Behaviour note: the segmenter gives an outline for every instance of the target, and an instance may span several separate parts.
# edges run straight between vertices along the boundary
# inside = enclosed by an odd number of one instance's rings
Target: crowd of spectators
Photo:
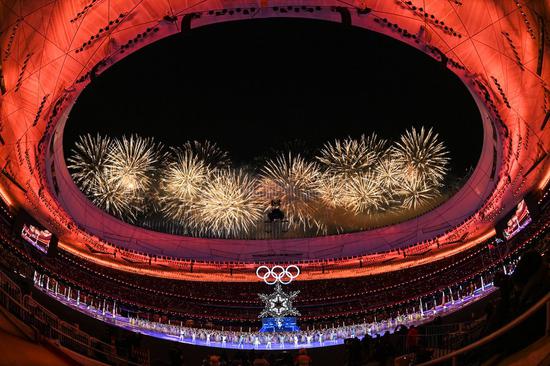
[[[421,327],[400,325],[392,332],[374,335],[367,334],[349,337],[345,343],[347,357],[346,366],[359,366],[367,364],[387,365],[420,363],[464,346],[495,331],[519,316],[550,291],[550,265],[548,256],[550,247],[550,237],[547,235],[540,238],[528,250],[524,251],[515,266],[513,273],[507,275],[502,271],[496,271],[493,284],[498,288],[497,296],[492,297],[485,306],[484,314],[475,319],[468,319],[460,324],[461,332],[457,342],[452,333],[444,331],[446,326],[440,318],[436,318],[429,326]],[[545,334],[545,313],[543,309],[497,341],[463,355],[460,360],[460,364],[479,364],[490,357],[494,359],[500,360],[534,342]],[[239,353],[232,358],[214,354],[203,359],[203,366],[218,365],[230,366],[235,365],[261,366],[268,365],[291,366],[312,365],[312,360],[305,350],[301,351],[293,358],[290,353]],[[429,328],[433,333],[428,338]],[[433,332],[434,328],[440,331]]]
[[[113,270],[90,269],[90,264],[64,254],[55,258],[33,258],[42,268],[38,271],[52,277],[65,286],[73,287],[73,297],[79,289],[84,302],[89,297],[115,299],[121,304],[127,304],[137,312],[156,311],[172,315],[177,314],[185,319],[206,320],[236,320],[248,324],[257,322],[257,315],[264,306],[256,294],[271,290],[264,283],[209,283],[176,281],[135,275]],[[480,278],[473,278],[471,285],[461,288],[453,284],[482,269],[486,264],[491,263],[491,257],[499,257],[484,247],[467,254],[461,259],[442,262],[382,275],[338,280],[338,286],[333,286],[330,281],[298,281],[290,286],[292,290],[298,289],[302,292],[295,304],[302,313],[302,321],[332,322],[356,316],[372,317],[373,311],[380,312],[389,305],[400,303],[402,310],[407,307],[407,302],[421,295],[433,294],[433,298],[426,299],[426,307],[431,302],[441,303],[441,296],[450,296],[451,291],[456,298],[472,292],[474,288],[481,286]],[[24,259],[33,256],[32,250],[22,246],[10,248]],[[447,295],[441,294],[435,286],[443,287]],[[410,310],[419,305],[415,302],[409,305]]]
[[[484,336],[492,333],[515,319],[534,305],[539,300],[550,292],[550,268],[548,246],[550,241],[548,236],[536,244],[538,251],[530,250],[523,254],[517,265],[513,274],[509,276],[499,273],[495,276],[494,284],[498,289],[498,298],[495,302],[488,305],[486,309],[487,321],[481,335]],[[467,359],[474,359],[483,360],[488,355],[500,354],[504,356],[523,348],[532,343],[545,334],[545,313],[543,308],[500,338],[497,342],[493,342],[471,354],[467,355]]]
[[[182,281],[143,276],[98,266],[66,253],[50,258],[39,255],[9,232],[3,230],[2,235],[7,244],[2,248],[20,259],[15,263],[34,263],[36,271],[53,278],[65,288],[71,287],[73,299],[79,290],[81,301],[99,303],[106,298],[111,303],[116,300],[121,311],[133,312],[137,316],[157,321],[177,320],[196,327],[229,326],[257,326],[257,317],[263,306],[257,294],[271,290],[264,283],[221,283]],[[305,325],[330,326],[341,323],[372,321],[376,315],[380,319],[412,312],[419,307],[418,298],[423,297],[423,304],[427,308],[442,302],[444,297],[460,298],[489,282],[491,278],[482,279],[483,272],[497,263],[541,227],[535,222],[513,240],[492,249],[485,243],[449,258],[421,266],[372,276],[324,281],[296,281],[290,285],[292,290],[301,290],[300,294],[295,304],[302,313],[301,323]],[[338,286],[333,286],[333,281],[338,281]]]
[[[203,359],[201,366],[313,366],[313,359],[308,353],[306,349],[301,349],[295,354],[289,352],[279,353],[249,352],[238,352],[234,355],[231,356],[227,354],[218,354],[214,353],[209,355]],[[182,365],[176,360],[175,364]]]
[[[338,287],[331,281],[299,281],[292,285],[294,289],[300,289],[306,299],[296,303],[305,314],[303,325],[307,326],[309,319],[320,328],[324,322],[340,324],[370,321],[374,317],[389,319],[397,312],[408,312],[407,308],[418,309],[417,299],[421,296],[427,309],[437,304],[467,295],[480,286],[492,280],[499,289],[500,299],[493,307],[487,307],[485,335],[490,333],[528,308],[549,290],[548,263],[533,252],[526,252],[522,249],[531,241],[536,240],[538,252],[547,253],[550,246],[546,219],[535,221],[511,240],[495,248],[494,242],[481,244],[469,250],[444,260],[399,271],[362,278],[336,279]],[[17,234],[11,232],[9,226],[2,223],[0,227],[1,259],[5,267],[31,278],[38,272],[45,273],[70,296],[74,297],[77,291],[82,294],[82,301],[90,301],[100,307],[101,299],[115,300],[123,311],[131,309],[142,316],[146,313],[159,323],[176,319],[197,321],[191,325],[202,328],[215,325],[204,321],[231,320],[230,324],[234,327],[256,321],[261,304],[250,298],[266,286],[262,283],[209,283],[178,281],[142,276],[97,266],[66,253],[53,257],[45,257],[20,240]],[[417,359],[428,358],[433,350],[422,343],[425,338],[415,336],[415,328],[400,327],[396,332],[374,337],[351,338],[347,344],[350,357],[349,364],[353,364],[355,359],[382,361],[394,358],[405,351],[413,351]],[[505,276],[511,269],[502,263],[516,262],[522,256],[513,275]],[[536,335],[536,321],[524,325],[531,334]],[[520,344],[511,338],[507,340],[511,346]],[[234,295],[227,306],[223,299]],[[400,306],[394,305],[402,299]]]

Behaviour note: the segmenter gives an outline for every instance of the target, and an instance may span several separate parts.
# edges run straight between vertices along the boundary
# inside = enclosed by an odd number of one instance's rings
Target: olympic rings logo
[[[296,278],[300,275],[300,269],[295,265],[290,265],[285,268],[279,265],[276,265],[271,268],[263,265],[257,268],[256,273],[257,277],[263,280],[266,284],[270,285],[274,285],[278,282],[284,285],[286,285],[290,283]]]

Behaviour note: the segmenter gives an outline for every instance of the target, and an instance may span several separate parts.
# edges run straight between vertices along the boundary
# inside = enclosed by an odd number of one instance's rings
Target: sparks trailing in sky
[[[407,130],[400,140],[396,142],[392,149],[392,153],[405,179],[417,181],[429,186],[439,186],[442,182],[447,171],[447,167],[449,160],[448,153],[442,141],[438,141],[438,134],[434,133],[432,129],[426,130],[423,126],[418,132],[414,127],[410,130]]]
[[[226,168],[231,165],[231,161],[227,152],[223,150],[215,143],[207,140],[203,141],[188,141],[184,143],[181,149],[189,154],[191,154],[199,159],[203,161],[211,168]]]
[[[347,138],[342,140],[336,139],[333,143],[329,142],[325,144],[316,158],[325,168],[328,172],[345,177],[354,176],[368,172],[378,161],[385,150],[386,141],[378,138],[374,133],[366,138],[363,134],[360,139]]]
[[[109,185],[119,188],[125,195],[139,197],[151,188],[157,164],[162,156],[162,146],[154,142],[152,138],[144,138],[133,135],[129,137],[124,136],[119,140],[113,140],[113,145],[110,150],[106,165],[107,179]]]
[[[329,223],[326,213],[332,210],[343,210],[352,215],[373,215],[384,211],[401,212],[422,208],[437,198],[448,170],[449,159],[447,149],[433,130],[423,128],[408,130],[393,144],[373,134],[355,139],[350,137],[326,143],[311,162],[299,154],[281,153],[258,167],[259,174],[231,166],[230,156],[211,141],[189,141],[177,148],[166,149],[151,138],[144,138],[134,135],[117,139],[88,135],[81,136],[71,151],[68,166],[75,182],[94,203],[114,215],[132,223],[150,211],[158,212],[184,229],[186,233],[199,236],[205,235],[226,238],[248,236],[262,223],[273,202],[277,202],[291,228],[326,233]]]
[[[211,181],[203,187],[199,199],[190,211],[191,224],[197,232],[211,234],[221,237],[233,237],[243,233],[248,233],[262,218],[263,211],[261,203],[256,192],[257,180],[240,170],[223,169],[214,174]]]
[[[281,200],[283,209],[286,213],[291,224],[295,226],[312,227],[322,228],[320,224],[313,215],[317,198],[317,191],[318,184],[321,174],[319,167],[315,162],[309,162],[299,155],[294,155],[290,153],[280,155],[273,159],[267,161],[261,171],[260,187],[261,195],[265,197],[274,199]]]
[[[129,221],[135,220],[137,214],[144,210],[143,200],[147,192],[151,189],[157,164],[162,154],[162,146],[156,143],[150,138],[144,138],[134,135],[117,140],[98,135],[97,136],[85,135],[80,137],[68,160],[74,181],[80,186],[81,190],[89,196],[95,204],[103,208],[114,215],[125,218]]]
[[[357,213],[365,212],[370,213],[383,209],[388,205],[388,200],[382,187],[376,176],[369,174],[364,174],[352,176],[349,180],[342,195],[343,202],[345,206]]]
[[[108,137],[103,137],[98,134],[95,136],[88,134],[80,136],[79,140],[75,143],[75,147],[71,151],[71,156],[67,159],[68,167],[71,171],[73,179],[83,192],[90,195],[94,193],[105,178],[106,167],[111,145],[111,139]]]
[[[205,185],[209,182],[212,175],[212,170],[205,160],[198,157],[192,150],[184,149],[173,150],[175,157],[167,166],[160,183],[162,193],[159,198],[161,205],[161,209],[166,215],[174,220],[181,222],[186,222],[189,218],[190,208],[191,210],[199,199],[201,191]]]

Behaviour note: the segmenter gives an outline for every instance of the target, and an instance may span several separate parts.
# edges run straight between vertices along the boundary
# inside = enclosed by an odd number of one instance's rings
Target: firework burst
[[[228,154],[210,141],[190,141],[171,151],[172,158],[165,163],[163,148],[152,139],[133,135],[119,139],[89,135],[81,136],[71,151],[67,165],[76,184],[97,206],[128,222],[136,222],[159,210],[175,225],[179,225],[193,235],[204,235],[228,238],[249,236],[260,224],[272,201],[279,201],[290,228],[326,232],[328,227],[340,227],[338,222],[326,221],[345,212],[326,209],[344,208],[350,213],[370,215],[387,210],[400,211],[422,209],[439,194],[439,189],[448,170],[448,152],[436,133],[423,128],[407,130],[389,149],[386,141],[373,134],[356,139],[348,138],[326,143],[314,161],[308,161],[298,154],[286,153],[277,155],[263,165],[258,176],[251,176],[240,170],[231,169]]]
[[[188,213],[194,202],[198,199],[200,191],[208,182],[212,172],[205,162],[187,150],[174,151],[176,158],[167,166],[161,181],[161,188],[162,194],[160,195],[161,209],[167,216],[182,222],[188,217]]]
[[[402,171],[398,163],[390,156],[384,158],[379,161],[375,168],[375,172],[376,178],[381,186],[385,191],[387,193],[391,195],[394,191],[396,187],[399,187],[403,178]]]
[[[106,166],[108,173],[108,182],[114,191],[124,192],[125,195],[133,196],[145,193],[151,187],[153,176],[155,175],[156,167],[161,155],[161,146],[155,143],[153,139],[149,138],[143,138],[136,135],[132,135],[129,137],[124,136],[119,140],[114,140],[113,147],[109,155]]]
[[[99,180],[90,194],[90,198],[95,205],[102,208],[113,215],[124,219],[129,222],[133,222],[136,218],[138,213],[143,212],[143,206],[139,196],[129,194],[121,185],[112,185],[106,180]]]
[[[439,192],[436,187],[428,185],[426,182],[414,179],[410,180],[406,179],[401,182],[401,187],[397,190],[397,194],[403,198],[402,207],[405,209],[416,209],[426,204],[435,198]]]
[[[263,208],[256,194],[257,180],[241,171],[229,170],[221,170],[216,173],[213,178],[202,190],[199,198],[190,211],[191,223],[194,229],[202,233],[208,233],[223,237],[235,237],[244,233],[247,234],[263,218]]]
[[[418,132],[414,127],[410,130],[408,130],[401,137],[400,141],[397,141],[393,147],[393,155],[404,177],[410,180],[414,180],[420,182],[419,187],[423,185],[430,186],[439,186],[442,182],[446,174],[449,161],[448,152],[442,142],[438,141],[438,134],[433,132],[431,128],[427,131],[423,126]]]
[[[80,136],[78,141],[75,144],[75,148],[71,150],[71,156],[67,159],[68,163],[68,167],[75,182],[85,194],[92,194],[97,188],[100,183],[106,179],[106,166],[109,153],[112,144],[110,137],[103,137],[98,134],[95,137],[90,134]]]
[[[325,172],[320,177],[318,181],[317,190],[319,198],[323,204],[331,208],[341,207],[345,205],[345,197],[344,193],[346,185],[345,180],[338,176],[330,174]]]
[[[228,168],[231,163],[228,153],[220,148],[217,144],[208,140],[202,141],[195,141],[188,141],[182,146],[181,150],[186,151],[196,157],[200,160],[204,161],[210,168]]]
[[[375,133],[372,133],[370,136],[362,135],[360,140],[367,150],[371,151],[374,155],[373,163],[377,162],[384,156],[387,151],[386,144],[387,146],[387,140],[379,138]]]
[[[347,208],[355,212],[356,214],[363,213],[371,214],[376,211],[383,210],[388,202],[383,188],[373,174],[367,174],[356,176],[350,178],[346,185],[344,193],[344,201]]]
[[[289,152],[287,155],[281,154],[274,159],[267,161],[261,172],[260,194],[269,199],[277,199],[281,200],[281,205],[291,225],[302,225],[305,227],[315,227],[319,228],[319,222],[313,219],[312,215],[318,195],[317,190],[321,173],[316,163],[306,161],[299,155],[293,155]]]
[[[386,141],[378,138],[374,133],[366,138],[363,134],[360,139],[347,138],[342,140],[337,139],[332,143],[326,143],[316,158],[331,174],[340,175],[347,177],[365,173],[369,171],[377,161],[383,152]]]

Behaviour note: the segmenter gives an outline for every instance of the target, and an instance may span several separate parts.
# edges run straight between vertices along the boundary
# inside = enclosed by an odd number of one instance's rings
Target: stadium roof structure
[[[295,1],[127,0],[27,0],[7,0],[0,3],[1,35],[0,159],[2,166],[0,185],[2,197],[11,205],[23,208],[60,238],[60,247],[88,258],[99,258],[116,246],[130,250],[128,256],[151,255],[209,262],[308,261],[386,255],[412,246],[421,252],[445,246],[460,248],[490,235],[496,223],[530,191],[544,188],[550,179],[550,165],[547,156],[550,145],[549,121],[550,117],[550,25],[547,18],[550,5],[547,1],[481,0],[466,2],[459,0],[429,0]],[[80,192],[69,175],[63,154],[63,128],[70,110],[83,88],[114,63],[145,46],[167,36],[217,22],[278,17],[320,19],[368,29],[394,38],[420,50],[457,74],[469,89],[481,112],[484,130],[482,154],[472,176],[457,193],[442,205],[419,217],[394,225],[362,232],[302,239],[268,240],[233,240],[184,237],[149,231],[120,221],[96,207]],[[414,66],[402,59],[402,67],[414,72]]]

